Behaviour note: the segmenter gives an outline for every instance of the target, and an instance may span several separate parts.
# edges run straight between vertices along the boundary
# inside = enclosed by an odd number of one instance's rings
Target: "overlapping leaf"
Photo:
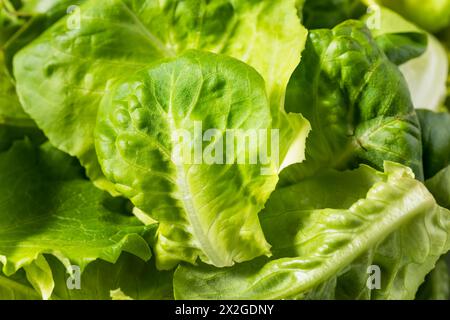
[[[51,27],[40,37],[15,57],[14,70],[19,94],[26,110],[43,130],[53,144],[62,150],[78,157],[87,170],[88,175],[97,185],[114,193],[114,188],[102,175],[95,155],[93,134],[98,106],[110,80],[122,74],[130,74],[159,59],[176,56],[188,49],[199,49],[228,55],[246,62],[260,72],[265,80],[273,111],[274,119],[282,130],[281,137],[292,144],[294,149],[301,147],[304,141],[304,119],[298,115],[287,115],[282,112],[285,90],[289,77],[299,61],[306,33],[298,18],[295,0],[279,1],[248,1],[226,0],[204,1],[190,0],[161,2],[156,0],[141,2],[125,0],[88,1],[80,7],[78,23],[67,23],[72,17],[66,17]],[[289,158],[288,164],[303,160]]]
[[[312,128],[306,147],[306,160],[303,164],[295,165],[285,172],[283,179],[287,184],[297,181],[324,168],[346,169],[355,167],[359,163],[364,163],[382,170],[384,160],[388,160],[404,164],[412,168],[418,179],[423,179],[421,136],[419,122],[415,113],[407,85],[400,71],[386,56],[363,23],[355,21],[347,21],[331,30],[319,30],[311,32],[303,55],[302,61],[292,77],[287,92],[286,107],[288,111],[299,112],[310,121]]]
[[[0,214],[2,223],[0,227],[0,261],[3,265],[3,273],[8,277],[24,267],[28,278],[46,299],[50,295],[53,285],[50,268],[42,254],[52,254],[62,261],[67,267],[74,263],[82,269],[96,258],[115,263],[122,251],[130,252],[143,259],[150,259],[150,250],[146,241],[142,238],[146,233],[148,228],[142,225],[133,217],[125,215],[123,200],[111,198],[97,189],[89,182],[84,180],[79,167],[73,159],[47,145],[40,148],[34,147],[28,141],[15,143],[7,152],[0,154]]]
[[[219,269],[203,266],[199,267],[183,266],[176,270],[174,282],[175,297],[183,299],[215,299],[284,299],[288,298],[315,299],[331,298],[412,299],[427,274],[442,254],[449,250],[450,211],[438,206],[423,184],[415,180],[410,170],[401,166],[387,163],[384,175],[364,166],[355,172],[336,173],[324,174],[306,180],[296,185],[276,191],[260,216],[267,239],[273,246],[274,260],[261,259],[239,265],[233,268]],[[381,269],[382,285],[380,290],[370,290],[367,286],[367,266],[376,265]],[[366,181],[355,186],[341,182],[339,178],[347,175],[353,181]],[[347,186],[336,193],[332,181]],[[320,184],[324,190],[318,194],[314,186]],[[353,197],[363,195],[367,191],[367,195],[356,201]]]
[[[273,123],[270,104],[266,95],[264,81],[256,71],[238,60],[214,54],[192,51],[182,56],[151,67],[111,88],[111,95],[106,98],[99,114],[97,137],[97,152],[104,172],[122,194],[132,200],[134,204],[160,223],[155,250],[159,268],[173,268],[180,260],[195,263],[199,256],[203,261],[219,267],[228,266],[270,253],[257,217],[277,183],[279,164],[276,159],[279,154],[270,154],[270,141],[259,139],[243,146],[241,142],[246,140],[248,132],[270,134]],[[266,164],[262,162],[260,156],[262,150],[270,155]],[[187,132],[192,138],[183,137],[182,141],[175,135],[180,132]],[[204,133],[215,131],[206,141]],[[271,141],[278,144],[283,145],[283,141]],[[233,132],[232,139],[227,132]]]

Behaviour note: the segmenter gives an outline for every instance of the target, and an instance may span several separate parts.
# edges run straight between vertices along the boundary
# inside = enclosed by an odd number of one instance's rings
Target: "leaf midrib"
[[[200,245],[200,249],[209,259],[212,264],[216,266],[225,266],[228,264],[217,253],[203,229],[194,203],[192,194],[187,179],[188,175],[183,164],[174,163],[176,170],[176,179],[181,195],[180,200],[183,205],[183,208],[192,227],[197,240]],[[179,129],[177,126],[173,117],[173,94],[175,87],[176,80],[178,80],[172,72],[171,79],[169,105],[167,115],[169,126],[172,133]]]
[[[352,242],[353,244],[358,243],[363,244],[359,249],[355,249],[359,254],[372,246],[375,240],[387,236],[396,230],[407,221],[423,213],[426,207],[435,208],[436,204],[432,196],[418,203],[410,210],[401,214],[391,208],[398,208],[398,202],[406,201],[404,196],[398,200],[393,202],[386,208],[382,211],[389,213],[380,218],[380,220],[374,222],[366,229],[362,235],[356,235]],[[309,274],[308,279],[302,281],[296,285],[293,284],[289,290],[281,292],[277,292],[272,296],[259,297],[265,299],[282,299],[288,296],[294,296],[306,291],[317,284],[317,279],[323,279],[333,275],[335,271],[345,264],[340,260],[344,255],[347,259],[356,255],[348,253],[354,248],[347,246],[346,248],[327,261],[325,261],[323,266],[318,271],[317,269]],[[243,296],[250,291],[262,281],[271,277],[275,277],[278,271],[269,275],[265,275],[258,279],[249,287],[245,289]],[[295,258],[287,258],[279,260],[291,261],[296,259]],[[299,270],[290,268],[292,272],[303,272],[303,270]],[[280,272],[287,272],[289,268],[278,270]],[[387,228],[380,228],[379,225],[385,225]],[[421,188],[417,184],[416,188]],[[387,224],[390,220],[391,225]],[[405,198],[411,198],[409,195]]]

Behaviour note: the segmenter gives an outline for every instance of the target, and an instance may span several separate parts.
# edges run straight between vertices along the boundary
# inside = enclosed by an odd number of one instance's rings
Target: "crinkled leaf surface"
[[[172,268],[181,260],[195,263],[199,256],[203,261],[219,267],[229,266],[236,262],[246,261],[269,252],[257,215],[277,184],[277,163],[271,159],[266,165],[259,160],[251,165],[251,158],[266,148],[262,138],[244,147],[237,142],[242,141],[249,130],[268,132],[272,129],[271,107],[265,92],[264,82],[260,75],[247,65],[235,59],[210,53],[191,51],[176,59],[168,60],[140,72],[133,78],[117,83],[104,103],[99,114],[97,133],[97,150],[103,170],[108,178],[116,184],[116,188],[138,207],[160,223],[155,250],[158,268]],[[173,140],[173,134],[183,130],[192,136],[190,140]],[[215,149],[216,158],[209,161],[207,149]],[[211,129],[218,130],[207,141],[204,136]],[[231,130],[236,138],[229,139],[226,132]],[[182,156],[179,151],[188,148],[188,156]],[[200,159],[195,155],[200,144]],[[200,122],[200,136],[195,132]]]
[[[32,284],[40,289],[44,297],[50,294],[41,290],[51,291],[51,281],[37,272],[39,268],[49,274],[49,269],[41,254],[52,254],[66,265],[73,264],[79,265],[82,270],[89,263],[99,258],[114,263],[122,251],[130,252],[143,259],[150,259],[150,250],[146,241],[140,236],[146,234],[148,227],[141,225],[137,219],[124,213],[124,202],[120,199],[113,199],[97,189],[90,183],[82,178],[80,168],[73,159],[47,145],[37,148],[27,141],[15,143],[7,152],[0,154],[0,214],[2,223],[0,229],[0,260],[3,264],[3,273],[9,277],[22,267],[26,268],[28,278]]]
[[[282,175],[283,183],[292,183],[325,167],[341,169],[351,168],[362,162],[382,170],[384,160],[393,161],[407,165],[413,169],[418,179],[423,179],[421,138],[419,122],[415,113],[407,85],[400,71],[385,55],[361,21],[347,21],[332,30],[317,30],[310,33],[301,63],[291,78],[287,91],[286,110],[301,113],[311,122],[312,131],[307,140],[305,163],[292,166]]]
[[[132,73],[157,60],[174,56],[192,48],[226,54],[246,62],[259,71],[265,80],[274,115],[283,130],[281,134],[284,140],[291,140],[297,150],[302,144],[304,119],[297,115],[288,116],[280,112],[283,106],[285,89],[290,75],[298,63],[307,33],[300,23],[295,0],[277,1],[266,0],[262,1],[219,0],[209,1],[185,0],[155,1],[107,0],[102,2],[88,1],[80,7],[79,27],[73,27],[68,21],[71,17],[64,18],[50,28],[40,37],[15,57],[14,69],[19,95],[26,111],[33,117],[55,146],[79,158],[87,170],[88,175],[101,187],[113,191],[113,187],[103,177],[95,155],[93,134],[98,106],[106,90],[107,82],[119,75]],[[287,162],[301,161],[303,154]]]
[[[335,195],[331,180],[340,180],[327,175],[307,179],[299,184],[277,190],[260,216],[262,225],[268,240],[273,246],[274,260],[260,259],[221,270],[205,266],[180,266],[175,273],[174,286],[176,298],[187,299],[237,298],[241,299],[332,298],[413,299],[419,286],[441,255],[449,249],[450,212],[438,206],[424,185],[414,178],[410,169],[393,163],[387,163],[384,175],[365,166],[352,173],[344,172],[340,174],[358,176],[362,180],[369,176],[368,184],[351,184]],[[381,290],[370,291],[366,286],[368,274],[366,268],[371,265],[377,265],[381,268],[382,282]],[[321,184],[327,181],[322,188],[331,190],[325,198],[322,193],[316,194],[316,188],[309,189],[308,185]],[[353,195],[362,194],[367,190],[367,195],[353,203]]]

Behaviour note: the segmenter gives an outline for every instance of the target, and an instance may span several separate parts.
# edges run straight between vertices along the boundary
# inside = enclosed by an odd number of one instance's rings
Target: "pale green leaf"
[[[155,249],[158,268],[166,269],[174,267],[180,260],[195,263],[199,256],[203,261],[219,267],[228,266],[260,256],[270,254],[269,247],[264,238],[257,216],[278,181],[278,163],[275,155],[270,155],[268,163],[262,163],[260,153],[268,148],[264,140],[259,138],[245,145],[239,143],[246,140],[247,132],[259,132],[270,133],[273,128],[270,105],[266,95],[264,81],[256,71],[244,63],[229,57],[195,51],[191,51],[176,59],[171,59],[144,70],[112,87],[100,110],[96,136],[98,156],[104,172],[109,179],[116,184],[116,188],[144,212],[160,223]],[[215,130],[214,139],[205,140],[206,132]],[[213,159],[208,159],[210,147],[215,149]],[[180,140],[180,132],[190,135]],[[231,132],[235,136],[230,139],[227,132]],[[253,155],[256,161],[251,163]]]
[[[284,185],[300,181],[304,177],[326,168],[345,169],[357,167],[360,162],[381,170],[385,160],[401,163],[412,168],[418,179],[423,179],[421,134],[419,122],[414,110],[407,84],[397,67],[385,55],[362,22],[354,21],[347,21],[330,30],[315,30],[310,33],[301,63],[291,78],[287,91],[286,106],[287,111],[301,113],[311,124],[312,130],[306,142],[306,161],[286,169],[282,174],[282,181]]]
[[[154,0],[142,2],[127,0],[108,0],[99,2],[88,1],[80,7],[79,23],[73,23],[74,16],[67,16],[51,27],[40,37],[15,57],[14,69],[19,95],[26,111],[31,115],[53,144],[62,150],[78,157],[87,170],[87,174],[97,185],[114,193],[114,188],[102,175],[95,155],[93,134],[98,106],[107,89],[107,83],[119,75],[132,73],[157,60],[177,55],[189,49],[199,49],[228,55],[248,63],[261,73],[266,82],[267,91],[271,102],[274,120],[283,131],[280,135],[286,141],[296,145],[295,149],[301,149],[303,142],[299,137],[298,127],[304,128],[307,123],[299,116],[291,116],[289,120],[284,119],[283,105],[285,89],[291,73],[298,64],[306,36],[306,31],[300,24],[295,0],[278,1],[202,0],[173,0],[161,2]],[[289,162],[300,162],[304,158],[302,153]],[[281,150],[283,158],[290,150]]]
[[[368,181],[374,183],[367,189],[368,185],[348,185],[339,194],[334,194],[333,181],[338,181],[336,172],[329,177],[326,173],[292,186],[275,191],[264,211],[259,215],[267,238],[273,246],[274,258],[254,260],[231,268],[219,269],[203,266],[196,267],[183,265],[176,270],[174,281],[175,298],[184,299],[321,299],[325,298],[370,299],[414,299],[417,290],[440,256],[450,249],[450,212],[438,206],[432,196],[422,183],[414,179],[410,169],[393,163],[387,163],[384,175],[365,166],[352,173],[342,172],[340,176],[353,175],[363,179],[367,176],[371,176]],[[381,287],[377,290],[370,290],[366,284],[368,279],[367,266],[376,265],[381,269]],[[325,190],[329,190],[328,196],[318,195],[313,187],[311,191],[307,186],[321,183]],[[367,195],[356,201],[351,197],[355,194],[363,194],[367,190]]]
[[[42,259],[42,254],[52,254],[67,266],[71,264],[78,265],[83,270],[86,265],[95,260],[100,259],[111,262],[115,262],[123,250],[132,253],[143,259],[148,260],[151,254],[147,242],[142,238],[148,231],[150,227],[143,226],[137,219],[126,214],[124,201],[120,199],[113,199],[97,189],[89,182],[83,179],[79,168],[73,159],[47,145],[35,147],[28,141],[14,143],[8,151],[0,154],[0,216],[2,223],[0,227],[0,260],[3,265],[3,273],[8,277],[24,266],[27,270],[30,282],[43,293],[45,299],[51,291],[51,284],[46,263]],[[37,276],[38,267],[45,271],[41,276]]]

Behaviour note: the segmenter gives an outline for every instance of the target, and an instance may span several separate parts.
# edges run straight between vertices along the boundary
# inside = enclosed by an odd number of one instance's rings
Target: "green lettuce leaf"
[[[142,238],[148,231],[148,227],[141,225],[137,219],[124,213],[125,202],[120,199],[114,199],[97,189],[90,183],[82,178],[83,173],[76,161],[46,144],[39,148],[35,147],[28,141],[15,142],[10,149],[0,155],[0,219],[2,223],[0,230],[0,261],[3,265],[3,275],[10,276],[22,268],[26,270],[28,281],[46,298],[50,297],[54,284],[51,274],[51,270],[43,254],[52,254],[67,266],[75,264],[83,270],[89,263],[97,259],[102,259],[109,262],[115,262],[123,250],[129,252],[147,261],[151,254],[147,242]]]
[[[382,170],[384,160],[397,162],[411,167],[418,179],[423,179],[421,135],[419,122],[415,113],[407,85],[400,71],[385,55],[362,22],[348,21],[331,30],[317,30],[310,33],[301,63],[291,78],[287,91],[286,106],[287,111],[300,113],[310,121],[312,129],[307,141],[305,163],[293,165],[282,173],[282,185],[293,183],[324,168],[348,169],[356,167],[360,162]]]
[[[427,277],[425,282],[420,288],[418,293],[416,299],[421,300],[450,300],[450,280],[448,267],[445,259],[440,259],[437,264],[435,268]]]
[[[55,146],[79,158],[88,175],[98,186],[114,193],[114,188],[103,176],[95,155],[93,134],[98,107],[107,87],[108,82],[119,75],[132,73],[157,60],[175,56],[189,49],[200,49],[232,56],[253,66],[265,79],[274,118],[282,130],[280,136],[286,141],[290,139],[295,146],[293,150],[301,148],[305,120],[298,115],[286,115],[282,112],[285,90],[289,77],[299,61],[306,34],[297,15],[296,0],[276,1],[266,0],[262,1],[216,0],[212,1],[182,0],[136,2],[128,0],[108,0],[99,2],[88,1],[80,7],[79,28],[67,22],[74,17],[69,16],[61,19],[30,45],[16,55],[14,63],[14,72],[20,97],[25,109],[33,118]]]
[[[172,284],[173,272],[163,271],[158,271],[155,266],[154,261],[145,262],[141,259],[124,251],[115,264],[100,260],[95,261],[86,267],[80,278],[80,289],[68,289],[67,282],[69,275],[64,267],[58,260],[53,257],[49,256],[48,259],[51,266],[55,282],[55,288],[52,295],[52,299],[59,300],[108,300],[116,298],[118,291],[128,298],[136,300],[168,300],[173,299],[173,291]]]
[[[298,184],[275,191],[265,209],[260,215],[262,225],[267,238],[272,245],[274,257],[270,260],[261,258],[229,268],[219,269],[208,266],[195,266],[182,265],[175,271],[174,282],[175,297],[181,299],[322,299],[326,298],[351,299],[413,299],[424,278],[433,268],[439,257],[450,249],[450,211],[439,206],[423,184],[415,179],[410,169],[397,164],[386,163],[385,173],[377,172],[371,168],[364,166],[354,172],[326,173],[306,179]],[[379,266],[381,273],[381,286],[376,290],[367,288],[369,266]],[[347,175],[350,181],[361,181],[367,179],[367,183],[348,184],[337,193],[332,183]],[[354,202],[354,195],[362,195],[367,191],[367,195]],[[316,193],[319,184],[326,190]]]
[[[280,164],[273,153],[267,163],[262,163],[259,153],[269,147],[262,138],[245,146],[238,142],[245,141],[249,131],[269,133],[273,128],[270,104],[266,94],[264,81],[254,69],[235,59],[210,53],[191,51],[178,58],[167,60],[143,70],[134,77],[118,82],[112,87],[99,112],[96,145],[99,160],[107,177],[116,184],[116,188],[138,207],[160,223],[155,250],[158,268],[169,269],[175,266],[180,260],[195,263],[199,256],[203,261],[219,267],[230,266],[235,262],[247,261],[261,255],[270,255],[269,247],[264,238],[257,215],[276,186]],[[191,139],[173,136],[183,130],[190,135]],[[212,130],[216,130],[209,142],[205,139],[205,135]],[[229,138],[228,132],[232,132],[235,138]],[[196,148],[201,152],[198,160]],[[280,139],[280,150],[284,142]],[[268,144],[279,144],[276,140]]]

